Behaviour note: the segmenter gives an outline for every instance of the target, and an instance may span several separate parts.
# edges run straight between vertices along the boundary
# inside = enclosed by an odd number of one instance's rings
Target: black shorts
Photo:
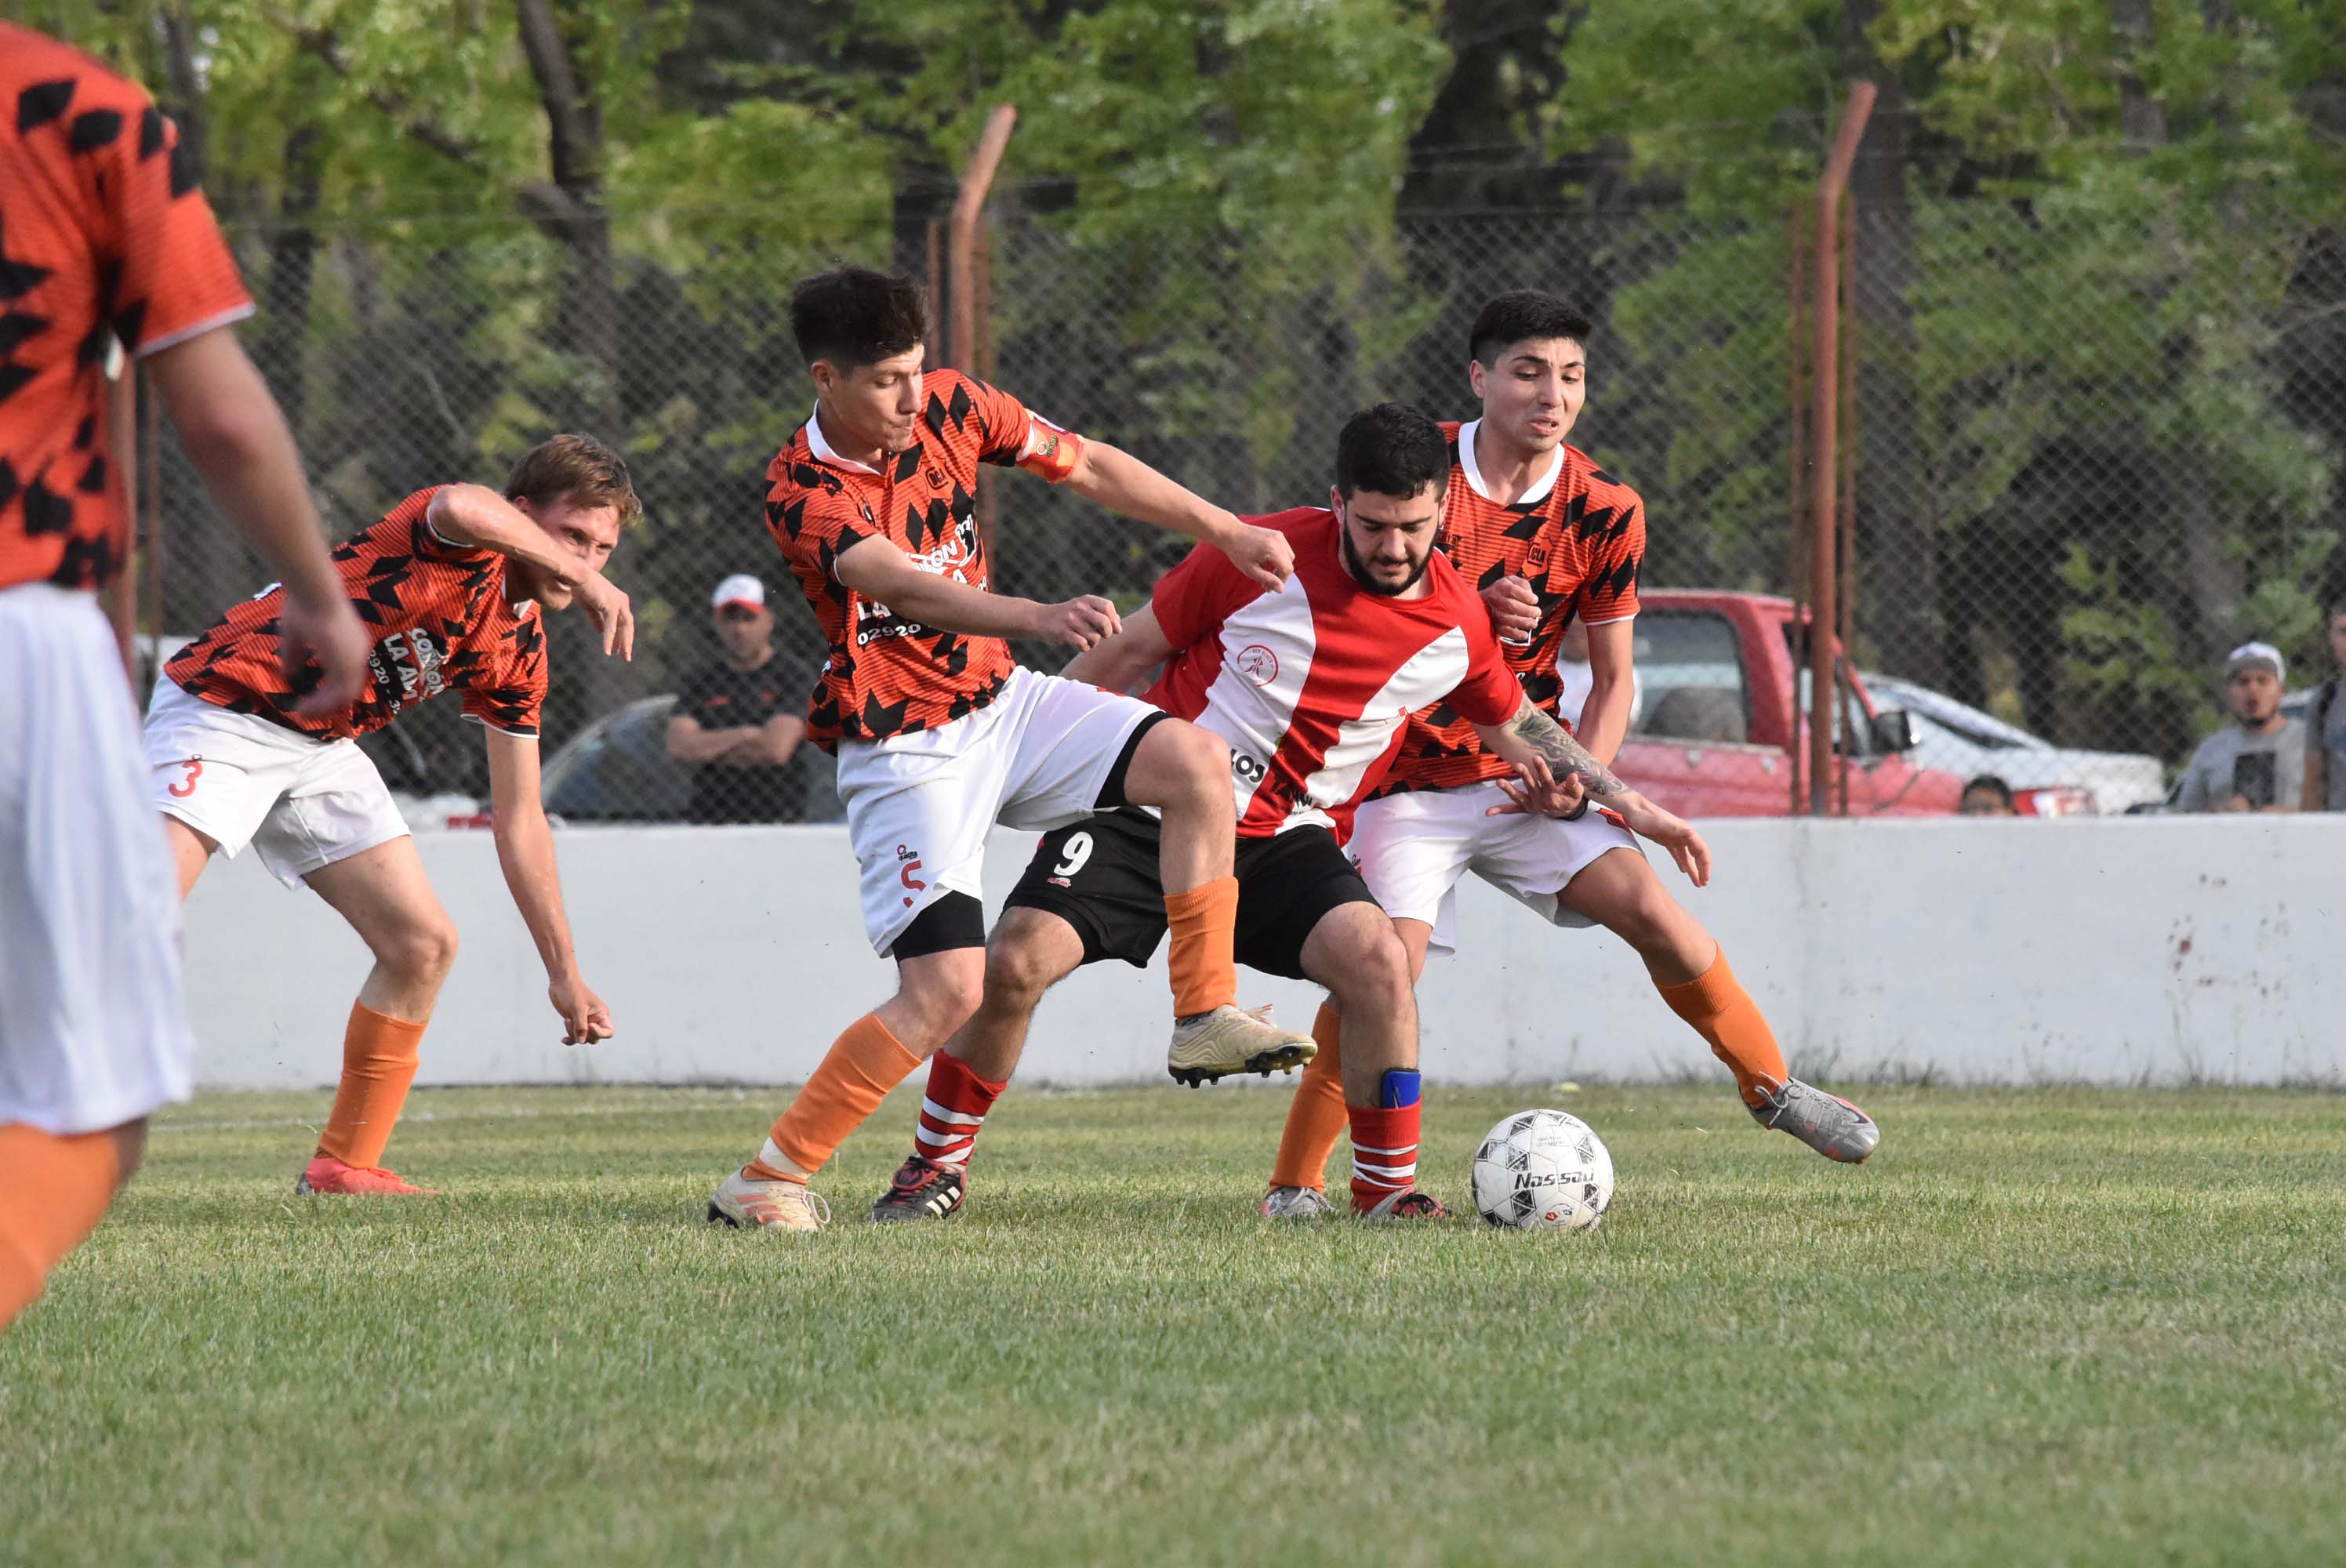
[[[1005,906],[1043,910],[1066,920],[1083,939],[1085,964],[1114,957],[1145,967],[1168,929],[1159,868],[1159,823],[1146,813],[1127,809],[1102,813],[1046,835]],[[1342,905],[1376,901],[1326,827],[1311,826],[1268,838],[1238,840],[1234,868],[1239,888],[1234,944],[1237,962],[1265,973],[1302,980],[1301,948],[1321,917]]]

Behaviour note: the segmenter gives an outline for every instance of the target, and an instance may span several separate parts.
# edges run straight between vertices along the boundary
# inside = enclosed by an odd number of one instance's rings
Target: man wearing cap
[[[2185,769],[2178,809],[2193,812],[2296,810],[2305,767],[2305,732],[2301,722],[2283,718],[2280,709],[2286,668],[2280,650],[2266,642],[2249,642],[2232,650],[2226,661],[2224,696],[2235,721],[2204,738]]]
[[[792,760],[805,732],[801,713],[812,677],[806,670],[790,668],[776,653],[763,583],[755,575],[736,573],[719,583],[712,596],[712,616],[724,657],[691,673],[681,685],[667,737],[671,759],[695,770],[688,820],[701,823],[796,821],[805,819],[806,786]]]

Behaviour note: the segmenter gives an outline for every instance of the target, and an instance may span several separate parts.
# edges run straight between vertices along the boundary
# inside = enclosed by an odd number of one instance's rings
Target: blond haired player
[[[460,692],[464,717],[484,728],[496,850],[508,888],[543,960],[566,1044],[610,1036],[610,1013],[581,976],[560,891],[552,837],[539,798],[538,721],[548,679],[543,613],[578,604],[600,629],[606,653],[632,654],[633,620],[626,596],[600,574],[623,529],[641,510],[619,454],[588,437],[561,434],[534,448],[517,462],[502,493],[472,484],[440,484],[418,491],[332,553],[342,592],[372,634],[368,687],[353,700],[322,711],[301,710],[311,672],[284,673],[278,647],[284,590],[274,586],[239,605],[175,657],[157,683],[145,730],[154,806],[162,812],[184,898],[215,852],[233,858],[247,846],[288,887],[308,886],[352,927],[374,957],[346,1025],[341,1078],[330,1118],[294,1190],[302,1196],[424,1194],[381,1165],[420,1058],[420,1042],[456,951],[456,930],[433,892],[413,840],[378,771],[355,742],[417,704],[451,688]]]
[[[1469,870],[1561,928],[1604,925],[1637,950],[1663,1001],[1727,1064],[1753,1117],[1838,1161],[1862,1162],[1879,1142],[1878,1126],[1859,1108],[1792,1078],[1764,1017],[1708,931],[1665,888],[1607,799],[1620,783],[1580,773],[1591,802],[1576,819],[1490,813],[1513,770],[1457,713],[1443,708],[1413,718],[1385,794],[1361,808],[1349,848],[1367,884],[1393,921],[1416,978],[1430,949],[1454,950],[1455,885]],[[1592,679],[1578,737],[1596,761],[1608,768],[1627,731],[1633,690],[1631,631],[1645,548],[1645,514],[1639,496],[1566,441],[1585,402],[1589,321],[1555,297],[1525,290],[1488,301],[1470,332],[1469,383],[1483,407],[1480,419],[1444,426],[1453,448],[1439,547],[1465,578],[1483,590],[1525,696],[1550,716],[1559,702],[1558,641],[1572,620],[1586,625]],[[1345,1125],[1337,1010],[1325,1006],[1314,1023],[1321,1051],[1297,1090],[1262,1209],[1270,1217],[1325,1213],[1323,1166]]]
[[[147,1115],[189,1092],[192,1044],[181,1010],[177,911],[165,849],[146,799],[131,692],[97,592],[124,567],[127,523],[110,470],[104,372],[108,334],[144,366],[209,489],[287,583],[282,652],[290,662],[317,657],[311,705],[331,706],[355,692],[363,675],[364,633],[338,591],[291,437],[268,390],[228,329],[253,310],[171,124],[138,87],[54,39],[0,22],[0,1327],[37,1298],[49,1269],[92,1229],[141,1157]]]

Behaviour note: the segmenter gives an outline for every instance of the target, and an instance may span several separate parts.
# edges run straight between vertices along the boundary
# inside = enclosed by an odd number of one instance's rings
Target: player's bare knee
[[[1340,1013],[1358,1016],[1394,1016],[1407,1008],[1412,990],[1409,955],[1388,922],[1380,929],[1364,928],[1340,952],[1332,972],[1339,983],[1331,987]]]
[[[412,981],[434,983],[445,979],[456,958],[459,942],[457,929],[444,911],[435,911],[433,918],[413,921],[382,942],[374,954],[384,967]]]
[[[998,930],[987,951],[984,981],[985,1005],[996,1012],[1031,1013],[1047,991],[1067,972],[1052,950],[1042,931],[1032,925],[1015,925],[1005,916],[1006,930]]]
[[[982,950],[972,948],[933,956],[948,961],[924,965],[917,980],[909,975],[900,995],[911,1007],[918,1021],[915,1031],[929,1045],[923,1050],[909,1038],[904,1043],[926,1054],[965,1023],[978,1007],[984,993],[985,965]]]
[[[1690,919],[1657,881],[1645,885],[1621,902],[1610,924],[1612,930],[1638,952],[1647,955],[1670,952],[1685,944],[1685,929],[1691,924]]]
[[[1158,766],[1152,793],[1158,798],[1147,802],[1165,807],[1206,809],[1230,807],[1232,799],[1229,782],[1230,755],[1228,746],[1219,736],[1200,727],[1175,719],[1157,724],[1142,744],[1156,750]]]

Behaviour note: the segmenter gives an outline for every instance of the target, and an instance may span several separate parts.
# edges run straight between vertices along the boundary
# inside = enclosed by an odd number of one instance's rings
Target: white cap
[[[760,578],[750,574],[736,574],[729,576],[719,583],[714,592],[711,602],[713,608],[722,608],[729,605],[740,604],[763,608],[766,602],[765,589]]]
[[[2271,644],[2252,640],[2237,647],[2227,656],[2225,670],[2227,679],[2242,668],[2261,666],[2268,667],[2278,681],[2285,682],[2285,665],[2280,651]]]

